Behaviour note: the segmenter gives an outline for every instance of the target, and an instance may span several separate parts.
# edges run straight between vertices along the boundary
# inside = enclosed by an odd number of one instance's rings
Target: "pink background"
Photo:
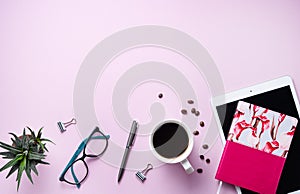
[[[164,165],[149,172],[147,181],[143,184],[139,183],[134,176],[135,171],[126,171],[120,186],[116,182],[118,169],[105,163],[100,160],[89,163],[90,175],[79,190],[64,183],[58,182],[58,177],[81,141],[81,137],[75,127],[70,127],[66,133],[60,134],[56,125],[56,121],[67,121],[73,117],[73,106],[72,97],[75,78],[82,61],[90,50],[99,42],[113,33],[130,27],[148,24],[168,26],[187,33],[196,39],[208,49],[222,76],[226,92],[234,90],[285,75],[289,75],[293,78],[298,94],[300,85],[299,69],[300,31],[300,5],[298,1],[215,1],[205,2],[193,1],[183,2],[167,0],[163,1],[70,1],[2,1],[0,3],[0,60],[1,116],[0,141],[10,142],[8,132],[13,132],[20,134],[22,128],[28,125],[36,129],[44,125],[44,135],[54,141],[56,145],[48,145],[49,151],[47,159],[51,164],[50,166],[37,166],[41,175],[33,177],[35,184],[31,185],[24,175],[19,193],[43,194],[54,193],[154,193],[159,194],[172,193],[176,194],[189,193],[215,193],[217,184],[214,178],[221,150],[221,145],[218,141],[206,156],[211,159],[211,163],[207,164],[198,158],[197,151],[204,133],[197,137],[194,150],[191,156],[191,161],[195,168],[200,168],[204,170],[203,174],[195,173],[191,176],[186,176],[179,165]],[[15,175],[6,180],[5,173],[0,173],[1,193],[16,193]],[[212,115],[209,106],[210,96],[206,94],[202,111],[207,114],[204,118],[206,122],[210,122]],[[222,193],[234,193],[231,187],[222,188]],[[7,162],[0,158],[0,166]],[[126,135],[119,138],[126,139]]]

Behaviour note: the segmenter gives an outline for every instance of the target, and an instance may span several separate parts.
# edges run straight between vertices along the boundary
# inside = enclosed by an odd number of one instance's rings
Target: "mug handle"
[[[194,172],[194,170],[189,161],[187,160],[189,159],[184,159],[184,160],[180,162],[183,167],[185,170],[187,174],[192,174],[190,173]]]

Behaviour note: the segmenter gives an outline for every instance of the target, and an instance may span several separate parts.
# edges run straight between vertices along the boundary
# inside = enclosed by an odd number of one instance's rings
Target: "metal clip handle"
[[[75,118],[72,118],[72,120],[68,122],[62,123],[64,122],[57,122],[58,128],[60,129],[61,133],[65,132],[67,127],[69,127],[71,125],[75,125],[77,122]]]
[[[149,171],[153,169],[153,166],[150,164],[148,164],[146,168],[144,170],[140,171],[137,172],[136,175],[143,183],[146,179],[146,175],[148,172]]]

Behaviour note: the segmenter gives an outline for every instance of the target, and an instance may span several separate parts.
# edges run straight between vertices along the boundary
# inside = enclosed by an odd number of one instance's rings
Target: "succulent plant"
[[[7,178],[17,170],[17,179],[16,177],[17,185],[17,190],[19,189],[20,183],[21,178],[24,171],[31,182],[33,184],[31,173],[32,170],[38,176],[38,172],[36,166],[36,165],[41,164],[50,164],[47,162],[43,161],[46,156],[43,152],[48,151],[44,142],[50,142],[54,144],[51,140],[42,138],[42,131],[43,127],[38,131],[37,136],[34,131],[27,127],[31,134],[26,134],[26,129],[24,128],[22,136],[18,136],[13,133],[8,133],[13,136],[12,141],[12,145],[7,144],[0,141],[0,147],[6,150],[6,151],[0,153],[3,159],[9,159],[10,161],[3,166],[0,170],[0,172],[6,169],[10,168],[10,170],[6,177]]]

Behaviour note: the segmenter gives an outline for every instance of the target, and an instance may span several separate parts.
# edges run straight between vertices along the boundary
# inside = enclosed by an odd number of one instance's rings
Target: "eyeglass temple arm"
[[[79,189],[81,185],[79,182],[79,181],[76,176],[74,170],[73,166],[71,166],[71,172],[74,180],[76,184],[76,187]]]
[[[110,137],[110,135],[107,135],[103,136],[97,136],[93,137],[95,136],[91,137],[91,139],[109,139]]]

